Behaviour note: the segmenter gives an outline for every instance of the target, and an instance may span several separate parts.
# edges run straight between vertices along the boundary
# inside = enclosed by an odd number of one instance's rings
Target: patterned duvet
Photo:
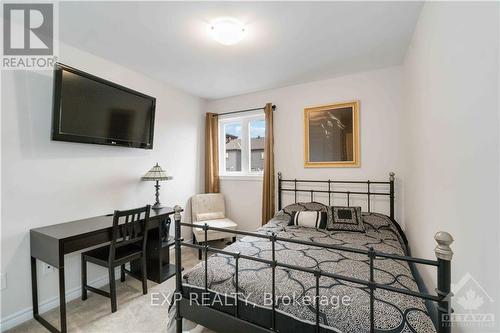
[[[258,229],[259,233],[275,232],[279,237],[301,239],[319,243],[333,244],[362,249],[373,247],[376,251],[401,255],[406,255],[404,242],[394,223],[385,215],[373,213],[363,213],[363,217],[366,233],[318,230],[304,227],[287,226],[288,217],[282,214],[277,216],[264,226]],[[370,308],[369,289],[361,285],[325,277],[320,278],[320,319],[321,331],[346,332],[369,332],[370,325],[369,320]],[[314,304],[311,300],[315,294],[315,278],[312,274],[276,267],[277,324],[281,331],[314,331],[316,314]],[[276,242],[276,259],[280,262],[314,269],[318,268],[324,271],[365,280],[369,280],[369,270],[368,259],[366,255],[289,243]],[[418,298],[379,289],[375,291],[375,329],[381,332],[436,332],[428,313],[424,301]],[[243,318],[265,326],[270,322],[270,300],[272,271],[266,264],[240,259],[239,272],[240,300],[246,299],[246,307],[239,307]],[[213,295],[231,295],[235,293],[235,258],[226,255],[216,254],[208,258],[208,287]],[[398,288],[419,291],[407,262],[378,258],[374,261],[375,269],[375,281]],[[247,236],[226,248],[227,251],[236,252],[271,260],[271,242],[265,239]],[[204,286],[204,261],[184,275],[184,292],[202,291]],[[227,307],[221,310],[232,313]],[[249,304],[254,308],[247,312]]]

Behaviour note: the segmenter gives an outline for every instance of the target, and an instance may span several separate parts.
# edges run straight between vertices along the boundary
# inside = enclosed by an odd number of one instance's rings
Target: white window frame
[[[232,179],[253,180],[251,179],[261,180],[263,176],[263,171],[251,171],[250,122],[257,120],[265,120],[265,116],[261,113],[252,113],[238,116],[220,116],[218,125],[219,145],[219,177],[222,179]],[[225,133],[224,126],[230,123],[241,123],[241,133],[240,135],[242,152],[241,157],[241,171],[226,171]]]

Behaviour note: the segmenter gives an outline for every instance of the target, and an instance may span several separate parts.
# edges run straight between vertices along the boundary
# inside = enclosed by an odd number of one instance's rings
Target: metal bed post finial
[[[181,240],[182,242],[181,233],[181,214],[182,208],[178,205],[174,206],[175,236],[175,251],[176,273],[176,286],[175,293],[178,295],[182,295],[182,283],[181,276],[182,272],[181,263]],[[179,302],[181,297],[175,297],[176,303],[176,318],[175,316],[176,323],[176,333],[182,333],[182,318],[180,314],[180,304]]]
[[[435,249],[436,258],[444,260],[451,261],[453,256],[453,252],[450,246],[453,243],[454,239],[449,233],[441,231],[436,233],[434,237],[435,239],[438,244]]]
[[[437,272],[438,283],[436,291],[441,300],[438,303],[438,333],[447,333],[451,332],[451,329],[449,321],[449,317],[452,311],[451,308],[451,298],[453,295],[451,292],[451,261],[453,256],[453,252],[450,246],[454,240],[450,234],[446,232],[440,231],[435,234],[434,239],[436,240],[437,244],[435,251],[438,263]]]

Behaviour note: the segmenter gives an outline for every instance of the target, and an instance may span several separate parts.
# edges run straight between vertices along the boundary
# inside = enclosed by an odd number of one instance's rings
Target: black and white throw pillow
[[[290,217],[291,222],[291,217],[294,212],[301,211],[316,211],[325,212],[327,215],[327,226],[333,224],[330,207],[321,203],[317,202],[297,202],[299,203],[290,204],[283,208],[283,214]]]
[[[361,211],[361,207],[351,207],[335,206],[331,206],[333,223],[331,230],[353,231],[358,232],[365,232]]]
[[[327,216],[326,212],[316,211],[297,211],[293,212],[288,226],[299,226],[311,228],[322,229],[326,229],[327,220]]]

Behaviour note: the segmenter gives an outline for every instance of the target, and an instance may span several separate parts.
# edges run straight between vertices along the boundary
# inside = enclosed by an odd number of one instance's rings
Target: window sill
[[[249,181],[261,181],[263,180],[263,176],[262,174],[258,175],[254,175],[242,174],[240,175],[219,175],[219,179],[223,181],[226,180]]]

